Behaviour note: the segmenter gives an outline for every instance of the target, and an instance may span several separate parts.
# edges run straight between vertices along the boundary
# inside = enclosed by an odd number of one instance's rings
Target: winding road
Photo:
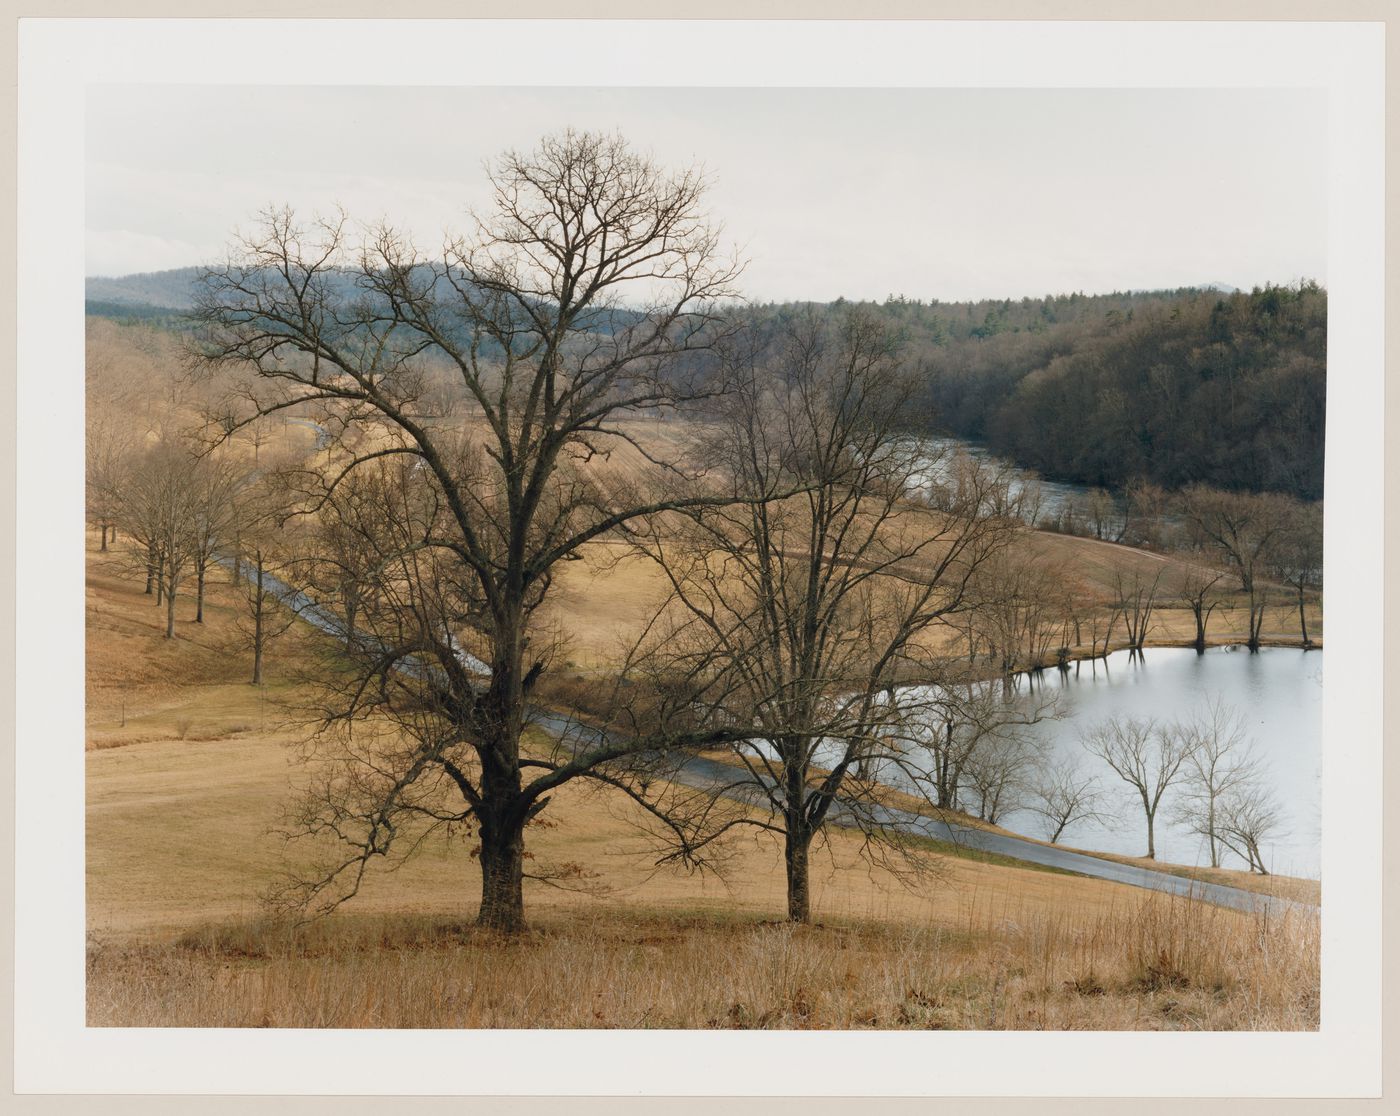
[[[1198,899],[1242,911],[1277,913],[1289,908],[1308,908],[1312,906],[1226,885],[1215,884],[1108,860],[1020,838],[950,822],[898,808],[862,807],[863,813],[881,827],[913,835],[920,835],[970,848],[1102,880]],[[701,757],[687,757],[666,773],[665,779],[706,791],[734,785],[737,773],[735,767]],[[531,708],[531,722],[554,737],[592,747],[607,741],[604,731],[552,710]],[[850,808],[841,808],[839,801],[828,816],[834,824],[854,827],[859,823]]]

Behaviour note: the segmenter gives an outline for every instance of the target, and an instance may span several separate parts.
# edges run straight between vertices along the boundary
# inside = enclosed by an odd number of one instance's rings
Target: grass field
[[[1249,916],[1108,883],[930,848],[912,885],[864,859],[856,836],[836,829],[813,855],[814,927],[786,926],[781,852],[770,839],[737,843],[726,878],[656,870],[639,815],[626,803],[571,783],[527,836],[536,862],[581,864],[589,892],[526,891],[532,931],[522,943],[501,943],[471,929],[480,877],[466,847],[443,839],[392,871],[377,871],[361,895],[331,918],[298,928],[266,919],[258,899],[276,875],[308,854],[272,832],[300,771],[288,762],[298,731],[281,723],[282,700],[297,697],[291,667],[313,651],[315,635],[295,628],[270,649],[265,688],[247,685],[248,657],[235,635],[236,597],[221,575],[211,589],[204,625],[193,624],[193,600],[181,603],[176,641],[164,641],[158,611],[118,551],[100,555],[89,538],[87,684],[88,1019],[91,1025],[296,1026],[1311,1028],[1318,1022],[1318,921],[1315,915]],[[637,595],[640,573],[572,562],[555,607],[578,618],[570,627],[600,665]]]

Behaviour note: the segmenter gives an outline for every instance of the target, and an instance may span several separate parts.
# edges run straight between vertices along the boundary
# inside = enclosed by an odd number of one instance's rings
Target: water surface
[[[1267,647],[1252,655],[1243,648],[1212,648],[1200,656],[1192,649],[1149,648],[1140,662],[1119,651],[1105,661],[1078,663],[1065,674],[1053,669],[1022,683],[1057,695],[1065,714],[1062,720],[1042,722],[1030,728],[1058,755],[1075,754],[1115,794],[1120,811],[1116,824],[1078,823],[1061,836],[1061,843],[1093,850],[1141,856],[1147,849],[1142,805],[1128,797],[1129,789],[1103,761],[1085,752],[1080,737],[1089,726],[1108,717],[1150,717],[1165,721],[1192,718],[1209,701],[1220,698],[1239,713],[1285,814],[1283,832],[1263,847],[1270,871],[1317,878],[1320,870],[1321,732],[1323,652]],[[1156,842],[1158,859],[1185,864],[1209,864],[1204,841],[1170,819],[1177,791],[1169,789],[1157,819]],[[1048,837],[1043,820],[1022,811],[1004,816],[1005,827],[1036,837]],[[1243,867],[1243,862],[1226,852],[1224,866]]]

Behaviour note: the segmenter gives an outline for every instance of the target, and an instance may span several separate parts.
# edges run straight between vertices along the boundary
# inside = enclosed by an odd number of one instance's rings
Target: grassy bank
[[[1318,1026],[1317,918],[1292,915],[1273,921],[1167,897],[1147,896],[1083,917],[1069,907],[1051,912],[976,905],[955,925],[836,920],[802,928],[738,915],[640,909],[544,913],[524,942],[502,942],[453,919],[399,916],[340,918],[297,931],[261,922],[210,926],[167,944],[118,945],[96,940],[89,949],[88,1023],[92,1026],[702,1028],[1296,1030]]]

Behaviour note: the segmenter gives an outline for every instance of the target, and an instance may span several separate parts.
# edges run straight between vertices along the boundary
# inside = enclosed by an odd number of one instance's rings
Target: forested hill
[[[993,450],[1052,479],[1115,487],[1143,478],[1172,489],[1194,482],[1236,490],[1275,490],[1310,499],[1323,495],[1327,295],[1315,282],[1239,293],[1195,289],[960,303],[922,302],[894,297],[872,307],[902,326],[910,356],[919,362],[926,388],[918,424],[987,443]],[[762,311],[777,318],[794,311],[792,306],[767,306]]]
[[[85,281],[85,296],[88,301],[114,306],[152,307],[171,310],[187,310],[193,307],[197,279],[201,269],[195,266],[157,272],[133,274],[117,278],[101,277],[88,277]],[[114,316],[105,313],[100,316]]]
[[[869,307],[898,324],[926,385],[921,407],[909,413],[911,430],[946,432],[985,442],[995,451],[1050,478],[1115,488],[1141,478],[1173,489],[1196,481],[1227,489],[1284,491],[1308,499],[1322,496],[1325,405],[1326,291],[1312,282],[1239,293],[1204,288],[952,303],[891,297]],[[87,280],[88,313],[169,326],[192,304],[197,269]],[[778,319],[801,308],[772,304],[756,308],[760,319]]]

